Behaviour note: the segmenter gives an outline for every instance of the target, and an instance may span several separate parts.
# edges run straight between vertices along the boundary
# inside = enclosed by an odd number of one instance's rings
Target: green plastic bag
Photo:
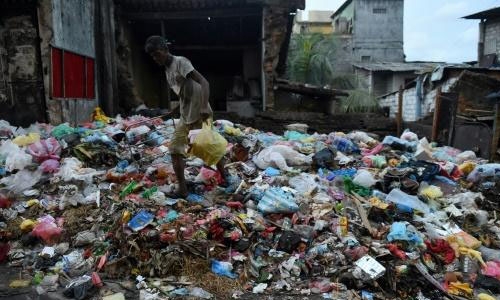
[[[228,143],[225,138],[216,131],[212,129],[211,124],[203,122],[202,129],[198,134],[195,139],[192,145],[189,153],[201,159],[209,166],[217,164],[224,155],[225,155],[226,149]]]

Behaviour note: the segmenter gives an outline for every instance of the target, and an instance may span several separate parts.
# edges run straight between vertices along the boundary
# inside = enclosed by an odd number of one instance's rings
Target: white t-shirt
[[[180,103],[180,107],[181,121],[186,124],[191,124],[197,122],[200,118],[200,113],[202,106],[202,92],[201,85],[192,79],[187,77],[188,74],[194,70],[194,68],[191,63],[187,58],[180,56],[173,56],[173,60],[170,66],[166,67],[165,68],[166,77],[169,85],[179,97]],[[207,109],[211,114],[212,111],[209,103],[207,103]]]

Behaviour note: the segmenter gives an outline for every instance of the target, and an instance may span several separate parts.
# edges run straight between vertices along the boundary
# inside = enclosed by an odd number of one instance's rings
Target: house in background
[[[293,28],[293,34],[309,33],[313,33],[330,34],[333,32],[332,22],[330,17],[333,11],[307,11],[307,18],[305,18],[305,11],[298,10],[296,15]]]
[[[378,63],[355,63],[353,64],[355,76],[357,77],[363,87],[367,89],[373,96],[378,97],[398,90],[401,86],[405,86],[409,84],[417,78],[421,74],[432,70],[439,65],[439,63],[425,62],[380,62]]]
[[[332,59],[334,69],[341,73],[352,73],[354,64],[359,63],[382,62],[404,62],[405,58],[403,46],[403,28],[404,0],[346,0],[338,10],[333,13],[331,17],[333,22],[334,34],[338,37],[340,45],[335,58]]]
[[[463,17],[465,19],[476,19],[480,20],[479,27],[478,58],[479,67],[486,67],[499,66],[500,48],[500,7],[498,7],[487,10]]]

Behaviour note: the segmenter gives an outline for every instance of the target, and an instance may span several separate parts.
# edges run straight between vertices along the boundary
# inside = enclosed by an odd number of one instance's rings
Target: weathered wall
[[[38,35],[34,21],[34,8],[32,8],[31,14],[28,12],[13,12],[0,15],[0,107],[0,119],[5,119],[15,125],[27,126],[31,123],[38,121],[42,122],[45,121],[44,101],[40,59],[38,51]]]
[[[41,53],[43,68],[45,95],[50,123],[55,123],[68,122],[75,124],[87,121],[92,111],[97,104],[97,90],[96,93],[96,99],[52,99],[50,93],[50,81],[51,67],[50,45],[90,57],[95,58],[94,35],[94,1],[64,0],[43,0],[39,1],[38,14]]]
[[[403,91],[403,121],[408,122],[413,122],[426,117],[434,112],[435,100],[437,90],[436,86],[432,89],[425,89],[424,100],[420,105],[421,116],[418,116],[417,103],[417,92],[415,87],[407,89]],[[395,118],[398,110],[398,93],[396,92],[379,99],[379,103],[381,107],[389,107],[390,111],[389,115],[391,118]],[[456,82],[456,78],[450,78],[440,85],[442,89],[442,92],[451,92],[450,87]]]
[[[353,39],[351,35],[339,35],[335,34],[334,38],[336,42],[336,48],[334,54],[330,59],[332,66],[334,70],[337,74],[352,74],[353,70],[353,65],[352,67],[353,59]]]
[[[361,61],[362,57],[366,56],[370,57],[371,61],[389,61],[404,62],[403,37],[403,26],[404,0],[354,0],[354,15],[353,33],[354,41],[354,60]],[[386,13],[380,13],[381,9]]]
[[[495,54],[499,57],[500,55],[500,18],[496,19],[490,19],[485,22],[485,28],[484,55]]]

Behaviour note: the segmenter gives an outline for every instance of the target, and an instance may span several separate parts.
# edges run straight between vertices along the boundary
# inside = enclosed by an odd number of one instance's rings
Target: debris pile
[[[99,120],[80,126],[35,124],[23,130],[0,120],[0,262],[11,268],[21,268],[18,277],[9,281],[10,289],[34,289],[39,295],[61,290],[67,298],[85,299],[98,295],[104,299],[166,299],[188,297],[203,299],[243,298],[248,294],[316,296],[328,299],[500,299],[500,222],[497,216],[500,206],[500,166],[476,157],[475,153],[432,144],[408,131],[400,137],[378,137],[365,132],[308,134],[302,124],[290,125],[283,136],[263,132],[224,120],[215,121],[213,129],[225,138],[228,177],[224,177],[197,157],[188,157],[186,172],[190,193],[184,200],[167,197],[176,189],[176,179],[168,153],[168,145],[175,129],[175,120],[151,119],[139,116],[112,119],[100,115]]]

